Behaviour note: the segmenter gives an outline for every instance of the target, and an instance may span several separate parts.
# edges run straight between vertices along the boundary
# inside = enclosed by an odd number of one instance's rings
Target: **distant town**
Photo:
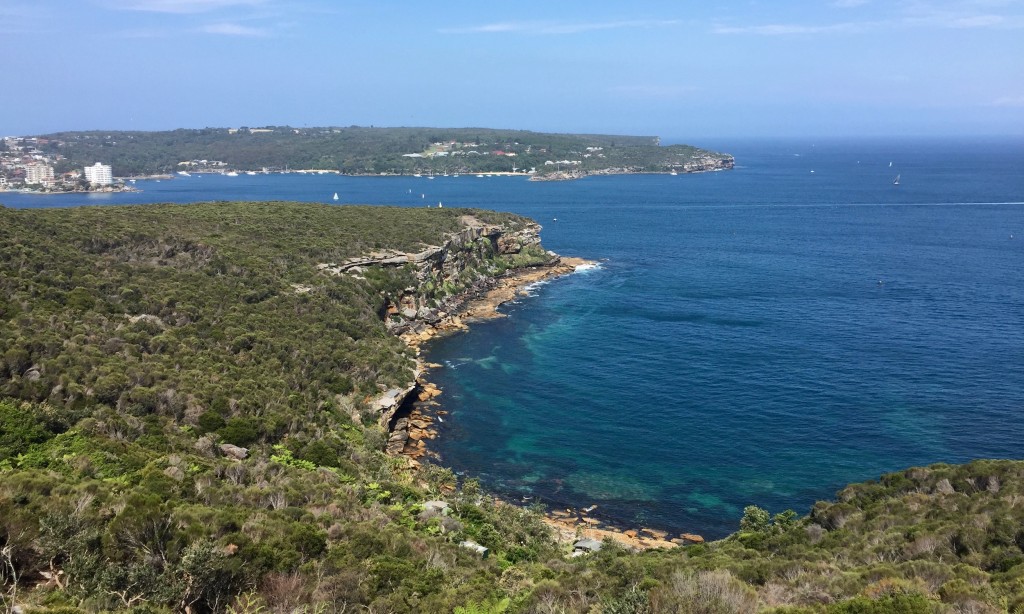
[[[6,137],[0,140],[0,191],[16,190],[42,193],[138,191],[121,180],[114,177],[112,166],[98,161],[92,165],[55,174],[55,166],[65,158],[59,154],[47,153],[40,148],[49,142],[45,139],[30,137]]]
[[[233,175],[269,173],[334,173],[353,176],[513,175],[520,175],[537,181],[575,179],[593,175],[650,173],[679,174],[732,169],[733,156],[686,145],[661,145],[658,137],[645,136],[560,134],[484,128],[382,128],[353,126],[298,129],[286,126],[186,129],[156,132],[134,131],[101,131],[65,132],[0,139],[1,175],[6,179],[3,188],[45,193],[72,191],[108,191],[133,190],[133,179],[189,176],[194,173]],[[110,169],[108,173],[101,173],[97,163]]]

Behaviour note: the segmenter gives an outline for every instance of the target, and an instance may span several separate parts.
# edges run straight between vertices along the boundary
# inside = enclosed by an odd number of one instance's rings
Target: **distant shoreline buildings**
[[[66,159],[61,155],[45,151],[45,147],[51,141],[34,137],[0,137],[0,190],[15,189],[40,192],[120,191],[127,189],[114,179],[111,165],[98,162],[81,170],[73,169],[57,174],[54,167]]]
[[[111,166],[96,162],[95,164],[84,168],[84,174],[87,181],[92,185],[105,186],[113,184],[112,170]]]
[[[35,185],[52,186],[54,182],[54,171],[53,167],[42,162],[32,162],[24,165],[25,177],[25,183],[28,185]]]

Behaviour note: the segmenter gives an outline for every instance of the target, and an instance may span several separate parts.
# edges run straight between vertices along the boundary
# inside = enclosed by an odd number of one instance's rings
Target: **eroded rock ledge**
[[[361,279],[372,268],[409,268],[415,282],[395,295],[387,297],[381,315],[389,332],[399,336],[418,353],[420,344],[442,332],[464,329],[466,319],[497,316],[496,306],[514,297],[518,287],[540,279],[572,271],[583,260],[565,259],[540,247],[540,225],[534,223],[511,222],[506,225],[487,224],[470,215],[460,217],[462,229],[448,236],[442,245],[424,247],[416,252],[380,251],[334,263],[320,263],[316,268],[328,275],[348,275]],[[425,452],[424,439],[433,437],[434,432],[429,427],[430,417],[407,406],[405,414],[396,418],[404,404],[428,391],[428,399],[417,399],[422,404],[440,392],[422,380],[423,364],[418,360],[413,381],[406,386],[390,389],[375,400],[373,409],[379,411],[379,422],[391,431],[386,449],[393,454],[405,453],[414,459]]]

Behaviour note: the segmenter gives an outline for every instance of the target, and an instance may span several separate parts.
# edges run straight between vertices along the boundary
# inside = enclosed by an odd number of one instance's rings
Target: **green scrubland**
[[[28,613],[132,612],[448,612],[727,613],[1024,612],[1024,462],[998,460],[910,469],[846,488],[802,515],[748,507],[735,534],[717,542],[635,554],[608,542],[599,552],[576,558],[554,540],[539,511],[498,504],[471,479],[459,482],[448,469],[428,465],[416,473],[383,452],[386,436],[371,401],[386,389],[409,383],[414,365],[411,353],[383,324],[385,307],[417,280],[409,266],[367,270],[361,277],[325,274],[316,266],[383,249],[416,252],[460,230],[462,215],[515,230],[530,224],[521,217],[475,210],[343,207],[290,203],[208,203],[204,204],[0,211],[0,608]],[[538,260],[484,251],[464,283]],[[458,545],[468,539],[491,549],[487,558]],[[423,507],[437,498],[450,504],[446,515]],[[247,448],[244,460],[230,446]]]

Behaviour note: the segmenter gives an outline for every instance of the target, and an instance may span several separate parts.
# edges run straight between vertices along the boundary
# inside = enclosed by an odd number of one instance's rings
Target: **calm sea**
[[[561,507],[597,505],[596,515],[623,525],[644,525],[717,537],[735,529],[745,504],[804,513],[817,499],[830,498],[841,485],[914,465],[984,458],[1024,458],[1024,143],[1017,140],[700,142],[737,155],[736,170],[703,175],[607,177],[562,183],[532,183],[516,178],[350,178],[331,176],[211,176],[140,182],[143,194],[42,196],[0,194],[0,203],[15,207],[274,199],[329,202],[335,191],[343,202],[413,206],[476,206],[522,213],[543,223],[546,248],[601,261],[601,267],[534,287],[531,295],[505,307],[508,318],[478,324],[469,332],[434,343],[427,358],[447,366],[431,373],[447,412],[435,447],[447,465],[508,497]]]

